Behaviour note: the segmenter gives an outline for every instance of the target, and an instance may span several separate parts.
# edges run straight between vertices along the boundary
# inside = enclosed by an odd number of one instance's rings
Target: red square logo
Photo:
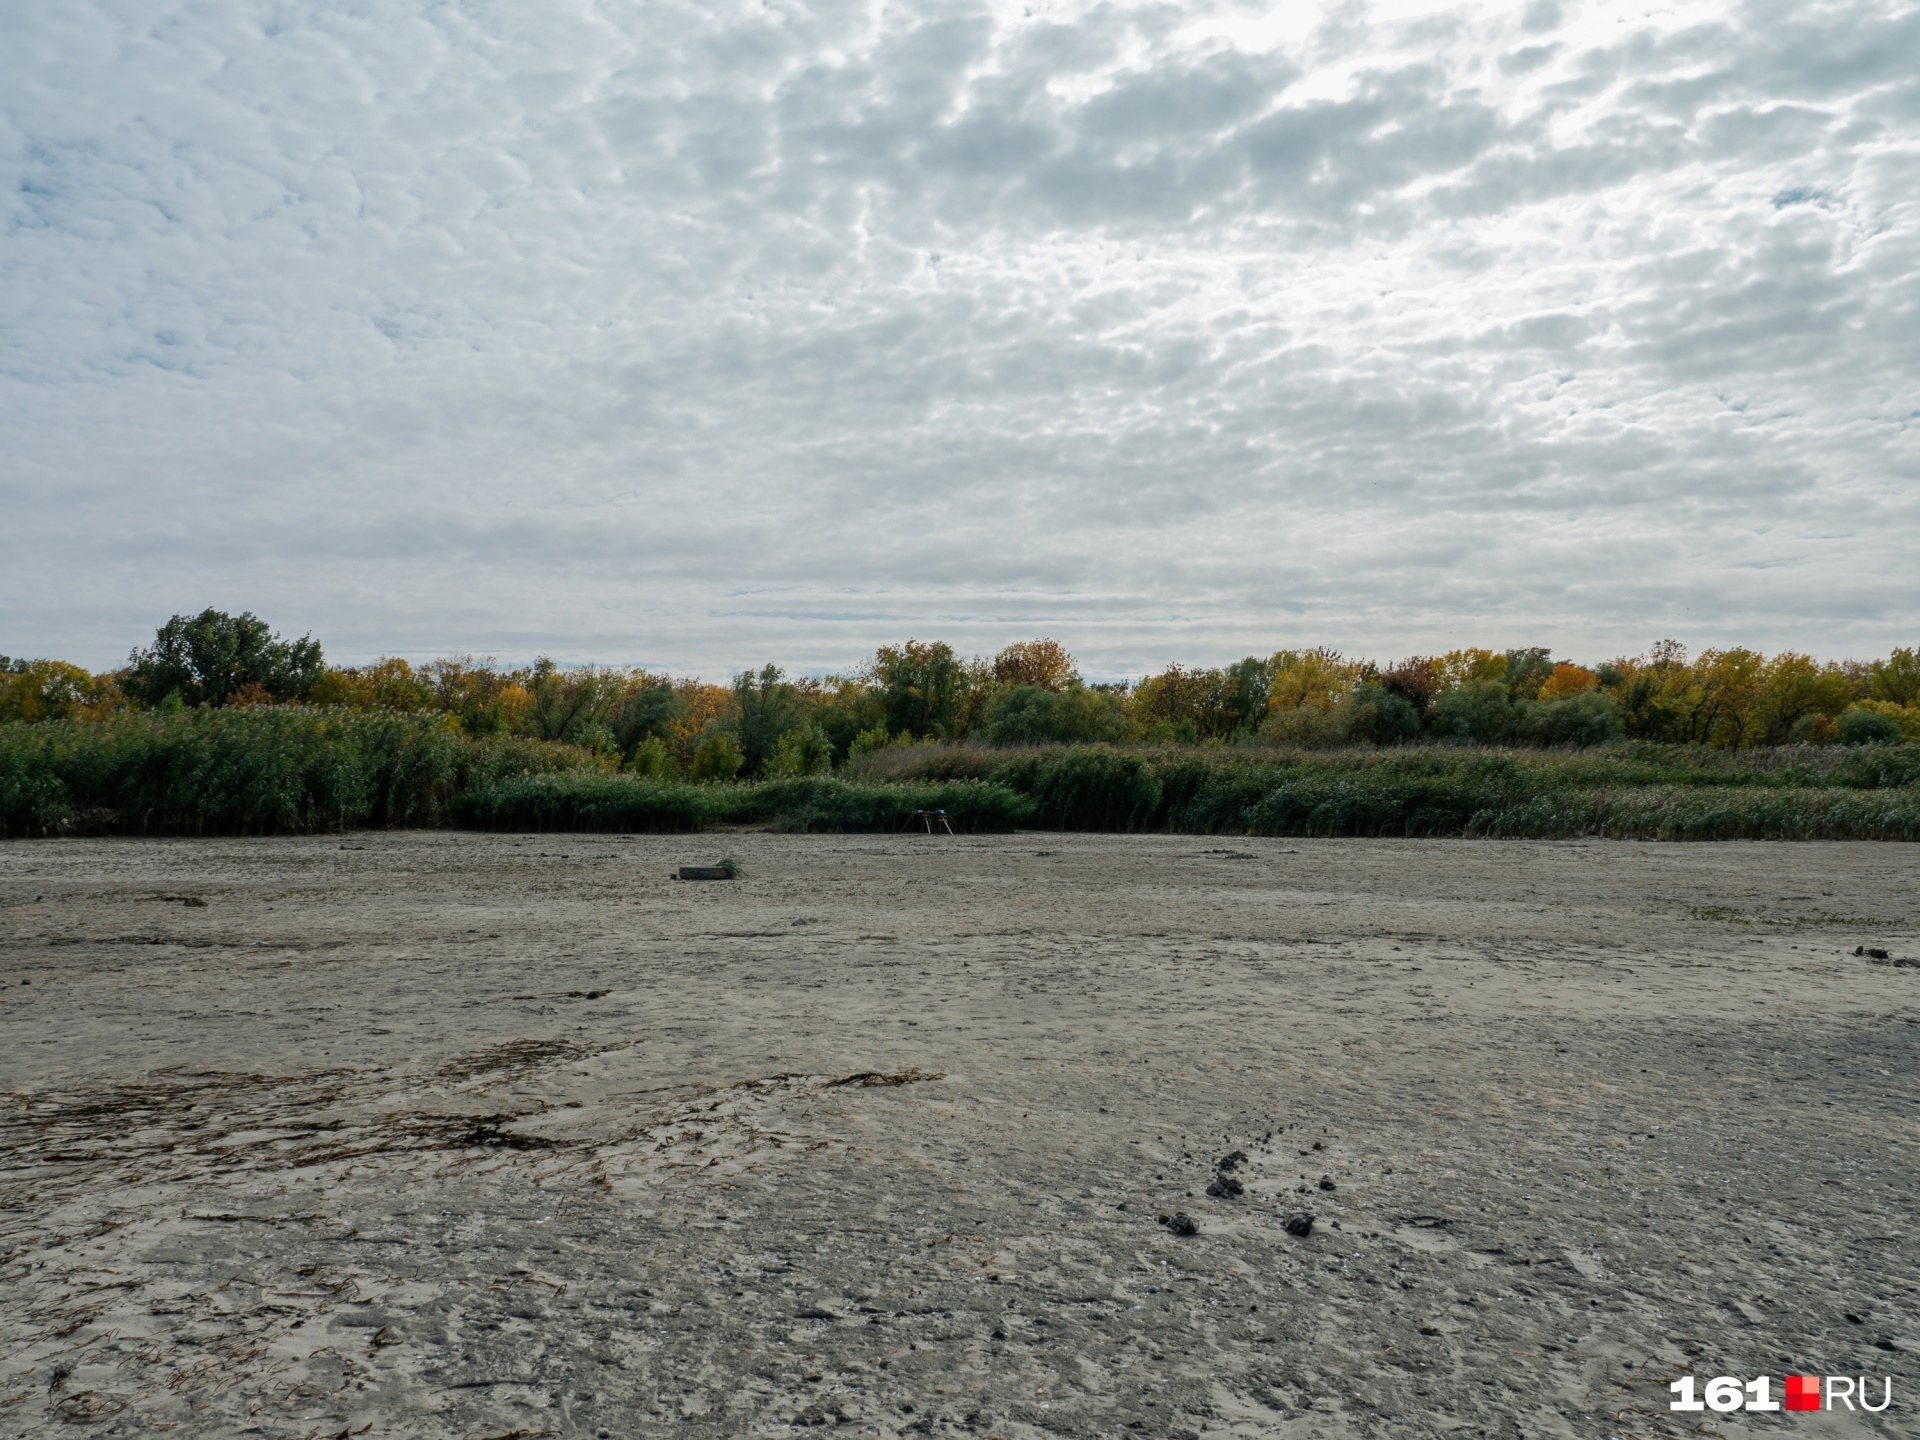
[[[1819,1407],[1819,1395],[1820,1379],[1816,1376],[1787,1375],[1784,1382],[1784,1408],[1788,1411],[1817,1411]]]

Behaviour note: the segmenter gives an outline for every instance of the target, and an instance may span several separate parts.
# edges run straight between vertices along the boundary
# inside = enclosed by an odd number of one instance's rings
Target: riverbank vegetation
[[[1712,649],[1692,658],[1674,642],[1588,666],[1534,649],[1465,650],[1380,664],[1317,649],[1283,650],[1216,669],[1175,666],[1127,683],[1088,683],[1059,644],[1039,639],[967,660],[944,644],[906,641],[844,676],[792,676],[769,664],[720,685],[621,667],[501,666],[467,657],[330,667],[312,637],[286,641],[253,615],[175,616],[119,670],[99,675],[57,660],[0,660],[0,830],[7,834],[288,832],[403,825],[654,830],[746,823],[817,829],[908,829],[938,809],[955,828],[1167,829],[1250,834],[1614,834],[1669,838],[1838,836],[1920,838],[1920,650],[1863,662],[1817,662],[1804,654]]]

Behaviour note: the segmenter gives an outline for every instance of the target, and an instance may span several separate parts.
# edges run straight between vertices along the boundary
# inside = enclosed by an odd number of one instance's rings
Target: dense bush
[[[1734,752],[1695,747],[1624,744],[1592,749],[1551,751],[1435,746],[1311,751],[1253,746],[1203,750],[1173,746],[1124,751],[1054,747],[1030,750],[1013,757],[987,747],[943,747],[891,752],[877,759],[895,784],[930,777],[985,776],[1034,798],[1037,823],[1069,829],[1166,829],[1191,832],[1332,835],[1636,835],[1645,838],[1798,838],[1806,836],[1920,838],[1913,821],[1920,801],[1920,747],[1876,746],[1849,751],[1813,746]]]
[[[1021,685],[1003,694],[986,711],[987,738],[998,745],[1025,745],[1049,743],[1086,743],[1122,740],[1126,734],[1126,722],[1117,697],[1076,685],[1057,691],[1037,685]]]
[[[95,831],[144,834],[293,832],[359,826],[430,825],[444,822],[454,796],[464,788],[513,774],[578,766],[589,761],[581,752],[512,740],[489,744],[470,740],[442,715],[365,714],[295,706],[121,716],[103,722],[0,727],[0,831],[10,836]]]
[[[1246,744],[1193,747],[891,745],[865,753],[836,777],[823,772],[828,742],[820,732],[787,732],[767,769],[784,777],[746,784],[725,778],[739,759],[734,749],[703,783],[683,783],[663,745],[637,747],[632,768],[616,771],[617,756],[563,744],[470,734],[454,716],[289,706],[108,716],[91,720],[0,725],[0,835],[296,832],[364,826],[460,824],[490,828],[678,830],[731,821],[813,830],[896,830],[914,826],[916,811],[943,809],[956,829],[997,830],[1029,823],[1064,829],[1343,835],[1637,835],[1653,838],[1919,837],[1920,746],[1883,744],[1725,749],[1626,742],[1549,750],[1437,744],[1319,750]],[[1512,703],[1514,712],[1607,718],[1605,695],[1592,691]]]
[[[1159,815],[1162,788],[1152,766],[1140,756],[1103,748],[1071,748],[1036,760],[1025,785],[1013,786],[1030,794],[1041,824],[1066,829],[1127,831],[1150,827]],[[1026,772],[1025,761],[1008,768],[1010,772]]]
[[[1469,681],[1440,695],[1434,703],[1433,729],[1436,734],[1447,738],[1492,745],[1505,743],[1513,733],[1514,711],[1506,685],[1498,681]]]
[[[1406,697],[1378,685],[1367,684],[1356,688],[1350,704],[1349,735],[1354,739],[1380,745],[1390,744],[1415,738],[1420,732],[1420,712]]]
[[[1622,737],[1623,729],[1621,707],[1613,695],[1593,690],[1534,702],[1521,707],[1515,732],[1517,738],[1526,743],[1539,746],[1594,746]]]
[[[1892,744],[1900,742],[1902,736],[1901,727],[1896,719],[1863,705],[1853,705],[1841,714],[1835,724],[1835,735],[1840,742],[1847,745]]]

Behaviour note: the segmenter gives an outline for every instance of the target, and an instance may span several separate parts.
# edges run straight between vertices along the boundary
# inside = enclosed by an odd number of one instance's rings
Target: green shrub
[[[438,822],[458,783],[459,738],[443,719],[279,707],[121,716],[102,723],[8,727],[0,739],[0,771],[7,800],[0,821],[9,834],[57,833],[73,829],[138,833],[252,833]]]
[[[1420,732],[1420,714],[1408,700],[1377,685],[1367,684],[1359,687],[1354,691],[1349,710],[1349,733],[1353,739],[1379,745],[1387,745],[1415,738]]]
[[[644,778],[660,781],[679,779],[680,765],[664,739],[657,735],[648,735],[636,743],[623,769]]]
[[[1484,744],[1497,744],[1509,738],[1513,728],[1514,712],[1505,682],[1496,680],[1469,682],[1441,693],[1434,704],[1433,731],[1440,736]]]
[[[953,745],[929,742],[907,743],[897,739],[887,747],[850,757],[841,778],[878,783],[995,778],[1009,764],[1008,751],[982,745]]]
[[[1594,746],[1619,738],[1625,733],[1620,704],[1612,695],[1598,691],[1589,691],[1556,699],[1530,702],[1517,707],[1518,721],[1516,728],[1518,738],[1530,744],[1542,746]]]
[[[715,731],[700,742],[691,757],[690,776],[696,782],[730,781],[739,772],[744,762],[742,751],[733,736],[723,731]]]
[[[900,830],[916,825],[915,811],[943,809],[956,829],[993,830],[1033,823],[1064,829],[1339,835],[1613,835],[1652,838],[1920,838],[1920,746],[1880,744],[1725,750],[1632,742],[1550,751],[1441,744],[1313,750],[1252,744],[1199,749],[1167,747],[1055,746],[1012,751],[983,746],[918,745],[871,752],[836,779],[818,773],[755,784],[677,782],[669,769],[614,771],[612,760],[560,742],[468,736],[451,716],[293,706],[124,715],[100,721],[0,725],[0,834],[293,832],[362,826],[464,824],[490,828],[680,830],[733,821],[809,830]]]
[[[1283,783],[1245,811],[1248,833],[1276,835],[1353,836],[1424,836],[1468,833],[1475,819],[1501,798],[1500,788],[1465,777],[1401,775],[1365,772],[1347,777],[1306,776]]]
[[[1894,718],[1857,703],[1845,710],[1835,723],[1835,736],[1842,744],[1853,746],[1876,744],[1898,744],[1902,737],[1900,726]]]
[[[0,727],[0,834],[117,833],[151,834],[290,833],[369,826],[445,824],[454,796],[465,789],[515,776],[595,766],[594,757],[571,747],[520,740],[473,740],[449,716],[287,706],[221,710],[206,708],[122,715],[102,722]]]
[[[1258,738],[1267,744],[1312,749],[1333,749],[1350,743],[1351,709],[1349,699],[1342,697],[1331,703],[1304,703],[1294,708],[1277,710],[1270,713],[1259,727]]]
[[[884,751],[889,747],[890,737],[884,724],[856,732],[849,744],[846,759],[849,763],[860,761],[864,757],[876,751]]]
[[[1125,831],[1148,828],[1156,820],[1161,804],[1161,785],[1151,766],[1140,756],[1103,747],[1074,747],[1040,759],[1023,783],[1010,788],[1024,789],[1032,798],[1040,823],[1065,829]]]
[[[1020,685],[999,696],[987,712],[987,734],[993,744],[1088,743],[1119,740],[1126,734],[1125,720],[1117,697],[1076,685],[1059,692],[1037,685]]]
[[[765,771],[768,778],[786,778],[822,774],[832,769],[833,745],[819,725],[810,723],[785,732],[778,738]]]

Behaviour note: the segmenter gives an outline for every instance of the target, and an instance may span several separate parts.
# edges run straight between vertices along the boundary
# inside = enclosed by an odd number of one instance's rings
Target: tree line
[[[1887,744],[1920,739],[1920,649],[1895,649],[1885,660],[1822,662],[1798,653],[1710,648],[1691,658],[1677,641],[1663,640],[1643,654],[1585,667],[1542,648],[1464,649],[1382,665],[1323,648],[1284,650],[1217,668],[1172,666],[1133,682],[1088,683],[1062,645],[1048,638],[1010,644],[991,657],[963,657],[946,643],[913,640],[882,648],[850,675],[793,677],[772,663],[720,685],[627,667],[504,666],[462,655],[417,666],[394,656],[358,667],[330,667],[313,636],[287,640],[255,615],[209,611],[172,618],[119,669],[98,675],[59,660],[0,658],[0,722],[90,721],[125,712],[288,705],[439,714],[472,736],[520,736],[587,749],[625,770],[661,779],[757,779],[822,774],[871,751],[938,740],[1010,746],[1067,743],[1269,744],[1313,748],[1446,741],[1485,745],[1590,746],[1630,738],[1733,750],[1789,744]]]

